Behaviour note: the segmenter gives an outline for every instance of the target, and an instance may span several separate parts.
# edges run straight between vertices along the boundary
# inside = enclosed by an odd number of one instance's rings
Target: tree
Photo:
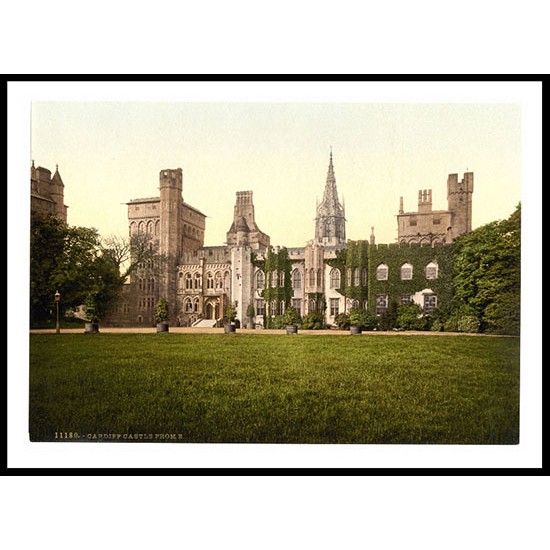
[[[83,304],[86,300],[94,302],[95,315],[101,319],[116,300],[128,276],[136,269],[138,264],[156,258],[156,246],[142,234],[125,239],[113,237],[102,241],[96,229],[69,226],[55,217],[32,213],[31,219],[30,250],[30,309],[31,325],[39,324],[51,316],[51,311],[54,306],[54,295],[57,290],[61,293],[60,315],[68,309],[74,309]]]
[[[453,247],[454,281],[454,289],[453,312],[467,308],[476,315],[479,322],[480,331],[513,334],[519,334],[520,318],[521,248],[521,205],[519,204],[513,214],[506,220],[489,223],[459,238]]]

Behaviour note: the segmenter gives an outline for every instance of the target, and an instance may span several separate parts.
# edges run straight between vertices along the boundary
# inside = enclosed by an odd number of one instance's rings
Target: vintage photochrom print
[[[33,99],[30,148],[29,433],[30,442],[205,444],[517,445],[520,441],[520,313],[522,158],[522,108],[518,103],[486,100],[426,102],[412,94],[411,100],[386,102],[345,94],[302,100],[269,97],[203,101],[183,96],[169,99]]]

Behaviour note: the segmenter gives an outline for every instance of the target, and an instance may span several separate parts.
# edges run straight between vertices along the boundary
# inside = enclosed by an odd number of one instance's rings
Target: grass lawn
[[[69,438],[80,440],[276,443],[369,443],[516,444],[519,439],[519,339],[502,337],[436,336],[342,336],[215,334],[100,334],[95,335],[75,334],[30,334],[30,437],[32,441],[52,441]]]

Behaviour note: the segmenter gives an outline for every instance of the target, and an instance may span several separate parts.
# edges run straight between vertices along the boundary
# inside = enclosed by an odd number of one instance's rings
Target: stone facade
[[[457,174],[448,175],[447,190],[448,210],[432,210],[432,189],[418,191],[418,212],[405,212],[403,206],[403,197],[400,197],[400,204],[398,216],[398,242],[402,244],[416,243],[433,245],[442,244],[451,244],[458,236],[471,231],[473,182],[473,172],[467,172],[459,183]]]
[[[182,170],[161,170],[160,175],[160,197],[131,200],[128,204],[129,233],[146,232],[158,245],[165,261],[141,266],[128,284],[107,323],[118,325],[154,325],[154,308],[161,296],[168,299],[172,326],[220,326],[228,306],[234,304],[242,326],[265,326],[267,314],[281,314],[289,303],[303,316],[313,312],[323,312],[326,325],[334,325],[337,315],[358,306],[380,315],[392,303],[416,302],[428,313],[450,299],[451,264],[449,244],[458,236],[471,230],[471,212],[474,174],[468,172],[460,183],[452,173],[448,181],[448,211],[433,211],[431,190],[420,191],[418,211],[404,213],[402,197],[398,217],[398,243],[389,245],[375,244],[374,227],[367,241],[346,242],[345,210],[338,197],[331,151],[322,201],[316,206],[315,235],[304,247],[284,248],[271,246],[270,237],[259,229],[255,216],[252,191],[237,192],[231,225],[227,233],[226,245],[204,247],[205,215],[182,200],[183,185]],[[268,256],[280,254],[284,249],[289,269],[260,269]],[[254,317],[248,317],[250,303],[254,309]],[[266,304],[265,295],[278,297]]]
[[[50,170],[40,166],[36,168],[33,160],[31,168],[31,188],[30,192],[31,202],[31,212],[46,215],[52,214],[64,222],[67,223],[67,211],[68,207],[64,204],[64,185],[57,166],[53,177]]]

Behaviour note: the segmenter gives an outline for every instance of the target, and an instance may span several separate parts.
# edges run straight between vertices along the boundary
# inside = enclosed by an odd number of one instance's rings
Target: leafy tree
[[[156,307],[155,312],[155,319],[157,323],[164,323],[167,321],[169,314],[168,304],[167,300],[163,296],[159,301]]]
[[[506,220],[489,223],[459,238],[453,248],[454,262],[454,287],[453,312],[465,307],[469,308],[478,319],[480,331],[513,334],[519,334],[520,318],[521,242],[521,205],[518,205],[513,214]]]
[[[56,291],[61,293],[60,311],[62,315],[68,309],[74,309],[86,302],[94,301],[94,313],[97,318],[103,317],[116,299],[128,275],[134,271],[139,263],[156,256],[156,248],[143,234],[127,239],[111,238],[103,241],[96,229],[70,226],[53,216],[45,216],[33,213],[31,217],[30,252],[30,307],[31,325],[39,324],[50,317],[54,302],[53,298]]]

